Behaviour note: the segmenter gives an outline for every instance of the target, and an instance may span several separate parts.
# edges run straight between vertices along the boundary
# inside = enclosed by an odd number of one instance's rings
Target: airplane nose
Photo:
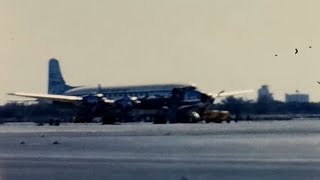
[[[211,95],[205,93],[201,93],[202,96],[201,101],[204,102],[208,102],[213,103],[215,100],[215,98]]]

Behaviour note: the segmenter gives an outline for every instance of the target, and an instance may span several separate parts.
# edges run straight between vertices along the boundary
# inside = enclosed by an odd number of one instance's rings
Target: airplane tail
[[[67,91],[73,88],[75,88],[74,87],[67,85],[64,80],[61,72],[58,60],[57,60],[53,58],[49,60],[49,64],[48,83],[48,94],[62,94]]]

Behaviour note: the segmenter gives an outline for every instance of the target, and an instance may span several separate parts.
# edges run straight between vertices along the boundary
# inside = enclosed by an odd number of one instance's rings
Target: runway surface
[[[220,179],[225,180],[238,179],[320,179],[320,121],[302,120],[292,121],[250,122],[243,122],[227,124],[168,124],[164,125],[142,124],[107,125],[91,124],[64,124],[60,126],[37,126],[29,123],[0,125],[0,180],[11,180],[30,179],[34,180],[51,179],[104,179],[113,180],[118,179],[161,180],[165,179],[174,180],[185,180]]]

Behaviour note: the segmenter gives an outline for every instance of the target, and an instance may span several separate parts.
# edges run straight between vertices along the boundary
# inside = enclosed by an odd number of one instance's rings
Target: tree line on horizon
[[[320,114],[320,103],[316,103],[312,102],[308,103],[302,103],[296,102],[288,103],[280,101],[272,100],[273,101],[265,100],[261,100],[256,102],[251,100],[246,100],[242,98],[236,98],[231,96],[223,100],[219,103],[215,105],[215,109],[220,110],[225,110],[238,117],[243,117],[255,115],[262,115],[285,114]],[[8,121],[16,121],[21,122],[34,121],[39,117],[40,119],[44,117],[51,118],[59,118],[69,122],[72,121],[75,112],[75,108],[58,107],[57,105],[45,103],[30,104],[14,103],[8,103],[0,107],[0,119],[5,119]]]

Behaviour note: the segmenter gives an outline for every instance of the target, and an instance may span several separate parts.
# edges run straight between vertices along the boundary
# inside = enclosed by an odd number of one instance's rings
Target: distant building
[[[258,102],[269,102],[274,101],[272,93],[270,93],[268,85],[262,85],[262,86],[258,91]]]
[[[308,103],[309,101],[309,95],[307,94],[298,93],[300,92],[298,91],[297,90],[295,94],[286,94],[285,97],[285,101],[288,103],[293,102]]]

